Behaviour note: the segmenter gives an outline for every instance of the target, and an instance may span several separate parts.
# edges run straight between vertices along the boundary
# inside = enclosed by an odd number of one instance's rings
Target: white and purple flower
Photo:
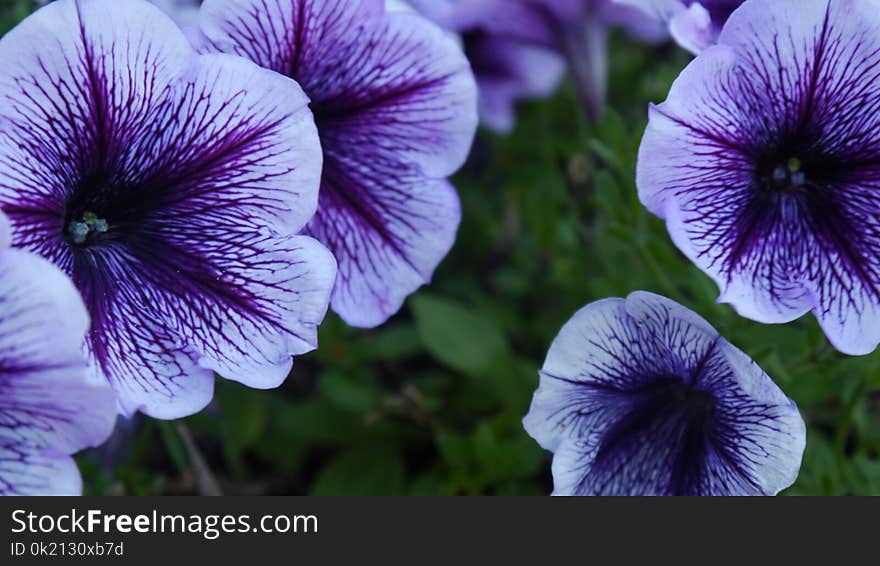
[[[51,260],[72,278],[84,299],[93,323],[86,342],[97,379],[110,381],[117,394],[121,412],[141,411],[157,418],[176,418],[201,410],[213,396],[214,372],[256,388],[277,387],[290,372],[293,356],[316,348],[316,327],[324,317],[335,276],[335,263],[330,253],[314,239],[297,235],[316,210],[322,158],[318,136],[307,98],[294,82],[239,58],[223,55],[197,55],[176,25],[157,8],[141,0],[59,0],[34,13],[0,41],[0,206],[12,220],[14,244]]]
[[[772,2],[747,1],[731,17],[720,36],[719,45],[706,50],[688,66],[674,84],[666,102],[650,110],[650,122],[640,150],[637,180],[642,203],[667,222],[670,234],[681,250],[721,286],[721,301],[730,303],[744,316],[765,323],[787,323],[812,311],[835,347],[848,354],[869,354],[880,342],[880,137],[880,2],[873,0],[779,0]]]
[[[696,54],[715,44],[726,21],[731,15],[745,0],[615,0],[618,4],[636,7],[657,20],[666,23],[673,39],[684,48]]]
[[[87,383],[89,372],[81,346],[89,324],[89,318],[78,292],[67,277],[47,261],[25,251],[9,249],[10,237],[8,220],[0,213],[0,495],[77,495],[83,490],[80,474],[70,454],[102,443],[112,431],[116,415],[116,406],[113,391],[105,384]]]
[[[754,362],[720,336],[705,320],[671,300],[645,292],[637,292],[624,299],[608,299],[592,303],[577,313],[564,327],[551,346],[529,414],[524,419],[525,429],[546,449],[553,452],[554,495],[774,495],[792,484],[797,477],[805,444],[805,425],[796,407]]]
[[[453,37],[414,12],[386,11],[384,0],[208,0],[202,4],[201,21],[204,49],[237,54],[296,80],[310,97],[325,155],[319,211],[306,230],[330,248],[340,265],[331,307],[350,325],[374,328],[399,310],[407,296],[427,282],[453,244],[460,221],[459,198],[446,177],[457,170],[468,155],[476,128],[476,89],[470,67]]]

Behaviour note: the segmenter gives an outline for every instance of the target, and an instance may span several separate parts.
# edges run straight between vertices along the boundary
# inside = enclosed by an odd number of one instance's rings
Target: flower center
[[[807,183],[807,178],[801,160],[796,157],[791,157],[784,163],[777,163],[773,168],[766,182],[767,186],[773,191],[781,191],[785,192],[801,190]]]
[[[712,393],[702,390],[678,377],[670,375],[662,375],[651,382],[629,392],[630,406],[604,431],[594,464],[594,469],[619,470],[619,463],[650,450],[666,460],[664,465],[672,465],[668,489],[669,493],[675,495],[689,495],[704,465],[707,441],[712,429],[716,400]],[[660,447],[669,447],[665,453]]]
[[[684,382],[676,382],[668,385],[668,393],[671,399],[675,400],[683,410],[693,417],[704,418],[710,416],[714,408],[715,400],[711,394],[696,388]]]
[[[87,211],[83,214],[81,219],[71,221],[67,227],[67,234],[70,241],[74,244],[79,245],[83,245],[99,236],[108,232],[109,228],[108,222],[104,219],[99,217],[93,212]]]

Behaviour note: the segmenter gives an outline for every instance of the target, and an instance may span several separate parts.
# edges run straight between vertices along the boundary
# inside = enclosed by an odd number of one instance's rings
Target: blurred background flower
[[[637,8],[649,16],[668,25],[670,35],[678,44],[696,55],[716,42],[722,28],[735,9],[745,1],[742,0],[615,0],[619,5]]]
[[[641,10],[609,0],[406,0],[425,15],[459,36],[474,69],[480,90],[480,115],[484,124],[501,133],[509,132],[515,125],[515,106],[520,101],[545,97],[555,91],[566,71],[571,73],[587,114],[594,120],[600,118],[605,106],[608,69],[607,35],[610,28],[623,28],[633,37],[652,43],[660,42],[667,37],[661,20]]]

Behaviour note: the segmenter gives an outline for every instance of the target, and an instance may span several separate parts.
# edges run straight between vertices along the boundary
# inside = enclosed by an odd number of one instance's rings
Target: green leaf
[[[422,294],[412,299],[411,303],[419,334],[425,346],[434,358],[455,370],[470,376],[479,376],[491,369],[494,361],[507,354],[508,348],[504,334],[496,322],[461,304],[432,295]]]
[[[328,400],[320,399],[315,399],[296,404],[284,404],[284,411],[276,410],[278,425],[283,436],[290,441],[301,442],[308,442],[326,445],[341,445],[356,441],[363,427],[362,422],[350,412],[341,409]]]
[[[374,496],[389,495],[399,495],[405,491],[405,473],[403,460],[397,448],[392,445],[374,445],[354,448],[340,453],[320,472],[311,489],[312,495],[370,495]]]
[[[325,396],[338,407],[358,413],[364,413],[376,406],[382,393],[373,386],[372,381],[362,376],[358,377],[339,372],[331,371],[322,375],[318,383],[318,387]]]
[[[422,345],[416,330],[411,324],[390,324],[375,333],[365,345],[366,349],[365,356],[367,360],[375,360],[400,359],[415,356],[422,352]]]

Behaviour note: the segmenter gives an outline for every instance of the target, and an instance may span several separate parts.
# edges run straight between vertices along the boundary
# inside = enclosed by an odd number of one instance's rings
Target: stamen
[[[784,183],[788,177],[788,173],[784,167],[779,165],[774,168],[773,173],[773,181],[780,184]]]
[[[100,218],[93,212],[88,211],[83,214],[82,220],[78,221],[72,221],[68,227],[68,232],[74,244],[81,245],[86,243],[90,235],[103,234],[109,230],[109,225],[106,219]]]
[[[807,177],[806,172],[802,170],[803,164],[801,160],[796,157],[792,157],[782,164],[777,164],[773,169],[768,180],[769,186],[774,189],[784,191],[788,190],[799,189],[807,184]]]
[[[72,239],[75,244],[84,244],[87,238],[89,232],[89,228],[87,224],[83,222],[78,222],[74,221],[69,224],[68,231]]]

